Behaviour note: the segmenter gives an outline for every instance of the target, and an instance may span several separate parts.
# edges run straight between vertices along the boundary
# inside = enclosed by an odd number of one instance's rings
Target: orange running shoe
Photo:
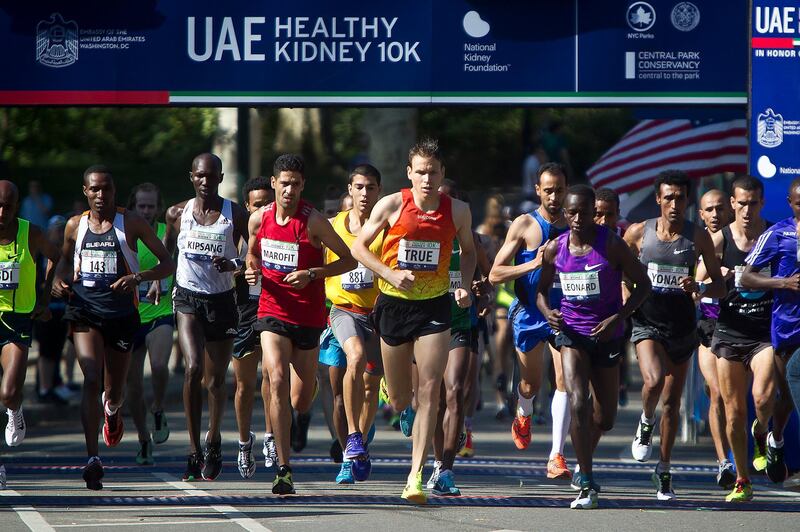
[[[105,444],[109,447],[115,447],[121,441],[124,431],[124,426],[120,408],[112,415],[108,414],[107,406],[108,402],[104,402],[103,410],[105,421],[103,428],[103,437]]]
[[[531,441],[531,415],[523,416],[517,415],[512,424],[512,438],[516,446],[519,450],[523,450],[527,448]]]
[[[459,457],[466,458],[472,458],[474,455],[472,432],[471,430],[466,430],[466,441],[463,448],[457,453]]]
[[[547,478],[552,479],[561,479],[572,480],[572,473],[568,468],[566,461],[563,455],[559,453],[548,461],[547,466]]]

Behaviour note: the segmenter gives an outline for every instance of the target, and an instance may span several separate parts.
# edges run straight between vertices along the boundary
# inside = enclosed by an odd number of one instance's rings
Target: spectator
[[[28,188],[29,195],[21,201],[20,217],[40,227],[44,228],[48,228],[48,221],[53,205],[53,200],[51,196],[43,192],[41,184],[38,180],[30,180]]]

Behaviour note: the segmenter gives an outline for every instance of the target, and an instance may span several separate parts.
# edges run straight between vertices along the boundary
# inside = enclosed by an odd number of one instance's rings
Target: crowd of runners
[[[257,439],[252,421],[260,361],[265,433],[261,441],[264,466],[275,469],[272,493],[295,494],[290,454],[321,388],[333,397],[331,429],[341,454],[340,485],[367,481],[371,472],[370,446],[380,402],[398,414],[401,431],[412,439],[411,467],[401,497],[415,504],[426,503],[426,489],[439,496],[460,496],[454,475],[455,457],[474,454],[472,418],[478,403],[482,344],[493,338],[501,351],[506,337],[517,351],[518,380],[498,361],[498,402],[511,404],[511,440],[522,451],[531,444],[537,397],[552,365],[552,446],[547,465],[547,478],[569,480],[578,494],[571,508],[596,508],[600,489],[592,468],[592,456],[603,434],[612,429],[625,389],[626,346],[633,343],[642,377],[642,413],[630,447],[634,460],[650,461],[660,405],[660,452],[652,475],[658,500],[675,499],[670,464],[686,377],[695,352],[710,393],[709,423],[719,467],[717,482],[732,503],[752,499],[747,432],[754,440],[752,468],[778,483],[787,477],[782,434],[800,397],[800,179],[791,182],[787,197],[794,216],[774,223],[762,218],[763,184],[749,175],[733,180],[731,195],[712,189],[698,205],[704,228],[687,219],[690,183],[684,172],[667,170],[654,178],[659,217],[619,228],[619,199],[612,190],[568,185],[564,168],[552,162],[540,166],[535,191],[541,206],[506,225],[489,217],[475,232],[470,207],[445,173],[445,160],[437,142],[428,138],[410,148],[406,170],[410,187],[382,197],[380,170],[366,163],[353,168],[346,188],[350,206],[328,219],[302,197],[306,179],[303,159],[290,153],[276,158],[271,177],[246,181],[240,205],[219,195],[223,163],[213,154],[197,155],[188,174],[195,196],[164,210],[158,186],[146,182],[132,189],[127,208],[118,207],[112,170],[98,164],[82,175],[88,210],[67,220],[55,243],[45,230],[18,217],[19,192],[13,183],[0,180],[0,399],[9,412],[4,441],[12,447],[22,443],[26,429],[21,405],[33,320],[50,320],[50,297],[65,301],[64,316],[83,376],[81,415],[88,459],[82,475],[88,489],[101,490],[104,473],[97,440],[101,425],[105,446],[116,447],[125,433],[121,408],[126,402],[139,439],[138,464],[153,464],[153,446],[167,441],[171,430],[163,410],[175,335],[184,361],[183,401],[189,445],[184,481],[214,480],[223,468],[223,443],[220,430],[228,393],[226,375],[233,359],[239,474],[250,479],[256,472]],[[152,404],[144,403],[144,364],[148,354],[152,372]],[[575,453],[573,470],[563,454],[568,433]],[[432,445],[435,461],[427,483],[422,474]],[[752,393],[756,420],[748,427],[747,400]],[[202,433],[204,387],[208,397],[206,432]],[[0,465],[0,484],[6,485],[6,470]],[[37,275],[37,259],[46,264]]]

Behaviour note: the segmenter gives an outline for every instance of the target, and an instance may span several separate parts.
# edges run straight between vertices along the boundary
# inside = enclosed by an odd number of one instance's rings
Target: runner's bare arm
[[[231,202],[234,229],[233,234],[236,250],[240,249],[241,242],[247,243],[248,239],[248,229],[247,229],[249,214],[242,206],[235,202]],[[212,265],[220,272],[243,271],[245,264],[239,264],[238,257],[233,259],[228,259],[222,256],[216,256],[212,258]]]
[[[682,282],[685,291],[696,292],[701,296],[713,298],[723,298],[727,291],[726,285],[721,272],[720,264],[715,251],[714,245],[708,232],[697,226],[695,233],[695,245],[699,252],[711,281],[707,286],[706,290],[701,294],[699,294],[699,286],[697,282],[691,277],[684,278]]]
[[[81,215],[76,215],[69,219],[66,224],[60,259],[56,267],[56,272],[51,292],[53,297],[60,298],[69,298],[72,292],[71,287],[77,272],[73,272],[73,263],[75,244],[75,240]]]
[[[407,290],[411,288],[414,280],[413,274],[406,270],[393,270],[381,261],[381,259],[369,250],[369,246],[381,232],[390,225],[390,219],[398,212],[402,205],[402,195],[398,192],[385,197],[377,202],[368,220],[363,226],[352,246],[351,251],[355,259],[391,284],[397,288]]]
[[[744,269],[740,280],[742,287],[757,290],[772,290],[779,289],[795,291],[800,291],[800,274],[794,274],[788,277],[768,277],[757,272],[752,265],[747,264]]]
[[[264,210],[264,206],[250,215],[248,222],[248,250],[245,261],[246,263],[245,278],[249,285],[256,285],[261,268],[260,244],[257,237],[261,224]]]
[[[187,202],[185,201],[171,207],[166,211],[165,216],[166,230],[163,239],[163,243],[170,256],[174,256],[176,251],[178,234],[180,230],[180,223],[184,208]]]
[[[174,263],[163,244],[158,238],[151,225],[142,217],[131,211],[126,211],[125,216],[125,224],[130,231],[131,241],[135,242],[140,240],[153,254],[158,260],[157,264],[151,269],[122,276],[109,287],[113,290],[125,293],[136,290],[138,285],[137,278],[142,282],[155,281],[165,278],[174,273],[175,269]]]
[[[540,266],[540,261],[532,261],[519,265],[512,265],[515,255],[521,246],[527,246],[525,239],[525,234],[531,227],[537,236],[533,237],[537,246],[541,245],[543,236],[539,227],[528,214],[524,214],[517,217],[512,223],[508,231],[505,241],[497,254],[489,275],[489,280],[492,284],[496,285],[517,279],[536,269]],[[532,222],[536,226],[532,228]]]
[[[625,231],[623,239],[628,246],[634,256],[638,259],[641,248],[641,242],[643,237],[645,224],[641,222],[639,223],[634,223]],[[634,289],[633,281],[623,274],[623,301],[626,301]]]
[[[469,287],[469,280],[474,279],[477,259],[474,236],[471,228],[472,218],[469,206],[465,202],[454,199],[452,201],[452,211],[457,233],[456,235],[459,242],[460,252],[460,266],[462,283],[462,287],[454,290],[454,297],[457,305],[462,308],[466,308],[470,306],[471,302],[471,291]]]
[[[625,241],[615,234],[611,234],[609,244],[609,256],[615,266],[621,269],[624,277],[628,279],[633,283],[634,287],[619,313],[620,318],[624,320],[631,316],[636,309],[644,302],[651,292],[651,282],[644,267],[630,247]]]
[[[561,312],[557,309],[550,308],[550,289],[553,283],[556,273],[554,263],[558,248],[558,243],[556,239],[548,243],[544,248],[542,256],[541,272],[539,281],[537,286],[536,305],[546,319],[553,330],[559,330],[563,322]]]

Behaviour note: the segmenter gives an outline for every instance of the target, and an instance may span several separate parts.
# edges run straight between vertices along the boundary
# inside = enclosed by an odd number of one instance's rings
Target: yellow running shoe
[[[390,404],[389,398],[388,387],[383,376],[380,381],[379,388],[379,399],[386,404]]]
[[[422,473],[420,470],[416,475],[413,485],[409,483],[406,485],[401,496],[404,499],[413,504],[422,505],[427,503],[427,497],[422,486]]]
[[[475,455],[473,444],[472,430],[466,430],[466,440],[464,445],[462,449],[457,453],[459,457],[466,458],[471,458]]]
[[[731,493],[726,496],[726,502],[733,502],[735,503],[751,501],[753,497],[753,492],[751,482],[748,480],[740,480],[742,479],[736,481],[736,483]]]
[[[756,436],[755,432],[755,428],[759,421],[756,419],[751,427],[751,433],[753,437],[754,443],[753,459],[752,464],[756,471],[761,472],[765,470],[767,465],[767,432],[760,436]]]

